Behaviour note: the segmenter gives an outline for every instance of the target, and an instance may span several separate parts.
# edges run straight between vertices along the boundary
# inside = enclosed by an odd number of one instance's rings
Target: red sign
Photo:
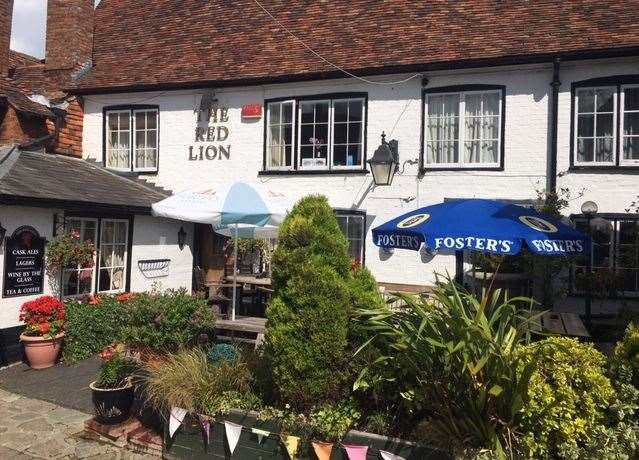
[[[242,106],[241,115],[242,118],[261,118],[262,114],[262,104],[248,104]]]

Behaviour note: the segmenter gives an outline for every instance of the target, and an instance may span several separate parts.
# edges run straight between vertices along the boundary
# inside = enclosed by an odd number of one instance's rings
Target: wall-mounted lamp
[[[183,250],[186,240],[187,233],[186,232],[183,227],[180,227],[180,229],[178,232],[178,245],[180,250]]]
[[[391,185],[395,174],[399,169],[398,141],[394,140],[386,142],[386,136],[383,131],[381,137],[382,139],[381,144],[376,150],[372,158],[367,161],[369,163],[374,182],[376,186],[382,186]]]
[[[7,230],[0,224],[0,247],[2,247],[6,233]]]

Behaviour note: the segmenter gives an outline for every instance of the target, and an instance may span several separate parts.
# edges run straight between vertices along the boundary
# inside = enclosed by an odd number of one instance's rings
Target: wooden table
[[[590,335],[579,315],[572,313],[564,313],[548,311],[541,316],[541,332],[574,337],[590,337]],[[540,332],[540,328],[536,328],[536,332]]]
[[[234,280],[238,285],[243,284],[248,284],[256,286],[271,286],[271,278],[265,277],[260,277],[252,275],[231,275],[225,277],[226,283],[233,283]]]

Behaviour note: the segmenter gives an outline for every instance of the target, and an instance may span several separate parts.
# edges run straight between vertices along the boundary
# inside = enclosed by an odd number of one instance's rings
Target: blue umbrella
[[[458,251],[471,250],[502,255],[513,255],[519,253],[525,244],[532,253],[543,255],[579,255],[589,253],[591,244],[590,237],[550,217],[541,214],[530,208],[486,199],[465,199],[446,202],[421,208],[402,215],[372,230],[374,244],[384,248],[419,250],[423,243],[430,251]]]

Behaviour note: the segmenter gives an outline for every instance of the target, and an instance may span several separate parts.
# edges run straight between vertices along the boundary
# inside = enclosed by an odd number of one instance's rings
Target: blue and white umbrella
[[[155,216],[212,225],[213,229],[222,235],[234,237],[234,275],[237,271],[237,238],[272,238],[277,236],[277,229],[294,203],[293,199],[282,192],[273,190],[267,184],[236,182],[230,185],[205,188],[180,192],[152,205],[152,212]],[[236,288],[236,281],[234,277],[233,295],[231,313],[231,320],[235,320]]]

